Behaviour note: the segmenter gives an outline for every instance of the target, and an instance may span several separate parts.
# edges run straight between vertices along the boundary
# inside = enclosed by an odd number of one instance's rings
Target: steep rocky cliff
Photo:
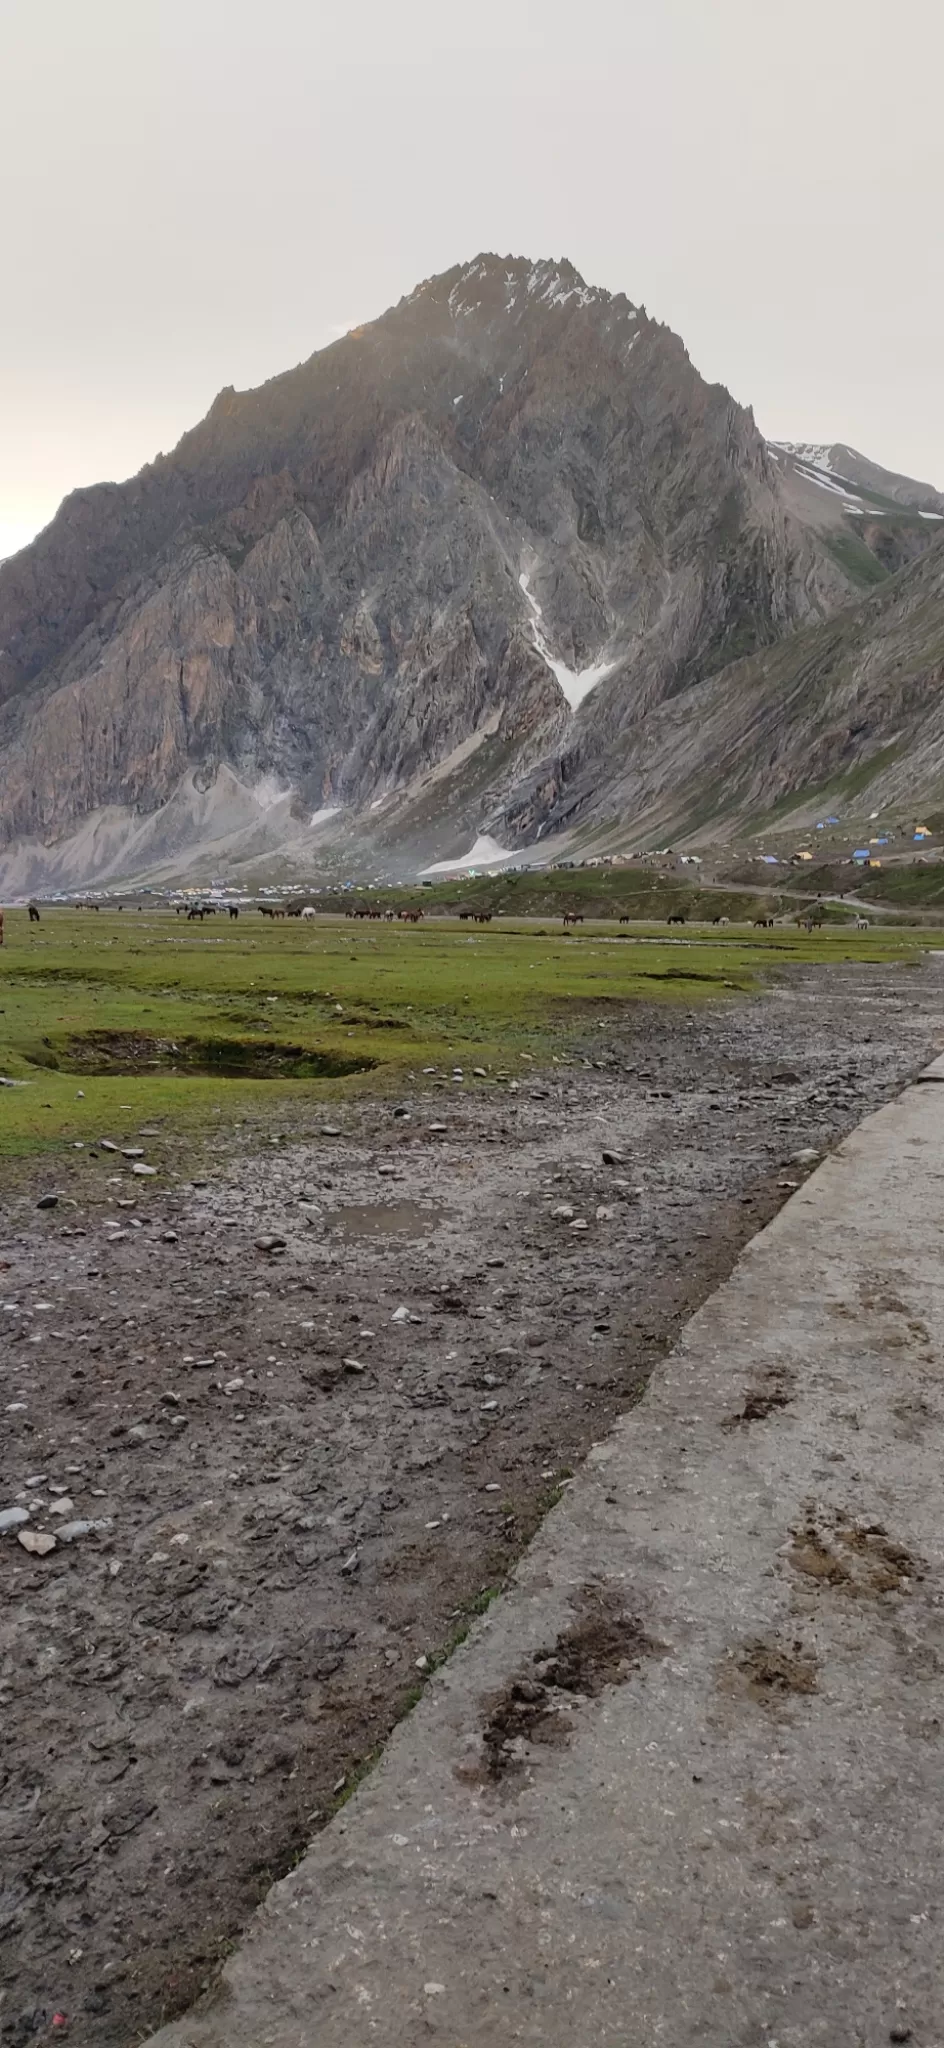
[[[488,813],[519,844],[579,816],[609,815],[618,796],[614,768],[661,705],[685,702],[697,730],[699,693],[729,663],[760,651],[846,605],[861,579],[792,499],[750,412],[698,376],[679,338],[622,297],[586,287],[570,265],[485,256],[423,284],[389,313],[254,392],[225,391],[178,447],[126,484],[76,492],[36,543],[0,568],[0,845],[9,849],[2,872],[79,878],[129,868],[255,827],[291,836],[330,811],[376,819],[375,838],[407,838],[421,811],[426,849]]]

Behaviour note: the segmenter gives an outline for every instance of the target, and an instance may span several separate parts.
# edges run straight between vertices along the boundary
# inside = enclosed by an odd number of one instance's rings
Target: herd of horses
[[[358,921],[363,920],[392,922],[397,921],[417,923],[423,918],[423,910],[419,908],[403,908],[397,911],[390,908],[384,909],[373,906],[358,905],[345,911],[346,919]],[[309,911],[301,914],[316,914],[309,906]]]
[[[425,916],[422,908],[383,909],[375,906],[357,905],[344,911],[346,919],[418,924]],[[231,921],[239,920],[240,908],[235,905],[204,904],[176,904],[176,915],[192,921],[228,914]],[[296,918],[311,921],[317,914],[313,905],[276,906],[261,904],[256,906],[262,916],[274,920]],[[811,932],[821,927],[824,919],[818,906],[793,917],[791,921]],[[490,924],[495,913],[490,910],[460,909],[457,914],[460,922],[474,922],[481,925]],[[584,913],[566,909],[561,917],[564,929],[585,923]],[[766,914],[751,920],[755,929],[774,929],[778,920]],[[666,922],[669,927],[686,926],[685,912],[677,911],[668,915]],[[30,924],[40,922],[40,910],[34,903],[27,908]],[[728,916],[719,914],[710,921],[714,927],[727,927],[731,923]],[[76,910],[100,911],[100,904],[91,902],[77,902]],[[859,914],[854,921],[856,930],[869,930],[869,920]],[[623,912],[619,919],[620,926],[633,922],[630,912]],[[3,943],[3,913],[0,909],[0,947]]]

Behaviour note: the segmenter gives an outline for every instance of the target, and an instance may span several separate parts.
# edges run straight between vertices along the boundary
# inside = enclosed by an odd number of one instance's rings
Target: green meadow
[[[462,1067],[469,1085],[506,1085],[544,1061],[592,1055],[595,1032],[613,1016],[613,1006],[642,1001],[693,1003],[756,989],[791,962],[908,961],[940,936],[898,926],[859,933],[844,925],[813,932],[688,925],[670,937],[664,924],[590,922],[565,935],[559,921],[502,919],[482,928],[439,914],[415,926],[348,921],[341,917],[272,921],[251,910],[192,924],[158,908],[95,913],[51,906],[30,926],[25,910],[8,912],[0,965],[0,1075],[20,1085],[0,1087],[0,1152],[12,1157],[64,1149],[106,1134],[119,1141],[148,1125],[181,1137],[220,1127],[219,1118],[250,1123],[276,1115],[284,1131],[306,1128],[333,1098],[370,1093],[389,1094],[423,1081],[425,1069]]]

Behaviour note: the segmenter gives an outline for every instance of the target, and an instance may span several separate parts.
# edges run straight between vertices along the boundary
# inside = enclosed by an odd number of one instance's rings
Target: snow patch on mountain
[[[791,456],[797,461],[809,464],[828,475],[834,474],[831,459],[832,447],[815,444],[803,444],[784,441],[775,441],[768,444],[775,451],[781,451]]]
[[[514,852],[504,848],[489,834],[478,834],[468,854],[460,859],[440,861],[422,870],[422,875],[447,874],[462,872],[472,869],[499,865],[515,858]]]
[[[598,661],[578,671],[573,670],[550,653],[544,632],[542,609],[531,592],[527,572],[521,572],[518,581],[532,614],[532,642],[536,650],[554,675],[572,712],[576,711],[593,689],[613,672],[617,664],[613,662]]]

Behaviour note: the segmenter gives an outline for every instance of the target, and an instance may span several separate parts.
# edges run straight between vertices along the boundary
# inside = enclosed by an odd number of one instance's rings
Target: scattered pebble
[[[142,1176],[150,1177],[156,1175],[158,1169],[151,1165],[136,1161],[131,1168],[132,1173],[138,1176]]]
[[[59,1198],[58,1194],[50,1192],[41,1196],[36,1203],[36,1207],[41,1210],[50,1210],[55,1208],[58,1204]]]
[[[0,1534],[15,1530],[23,1526],[30,1518],[30,1511],[22,1507],[13,1507],[0,1512]]]
[[[67,1544],[80,1539],[91,1533],[104,1533],[111,1529],[112,1525],[111,1517],[98,1519],[78,1519],[64,1525],[57,1532],[59,1541]]]
[[[55,1550],[57,1546],[57,1538],[50,1533],[21,1528],[18,1533],[17,1540],[26,1551],[32,1555],[43,1557]]]

